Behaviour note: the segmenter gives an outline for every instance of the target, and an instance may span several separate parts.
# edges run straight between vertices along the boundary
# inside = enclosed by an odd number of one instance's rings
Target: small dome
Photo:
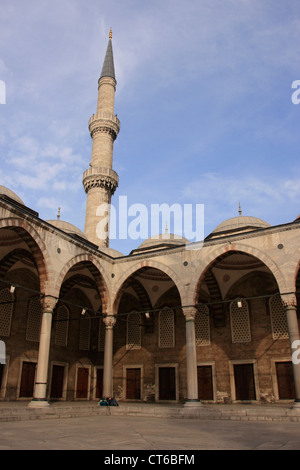
[[[255,217],[249,216],[244,216],[240,215],[226,220],[217,226],[211,233],[214,234],[222,232],[235,231],[235,230],[240,231],[244,228],[250,230],[254,230],[258,228],[265,228],[270,227],[270,224],[261,219]]]
[[[183,237],[179,235],[167,233],[163,233],[165,234],[161,234],[153,236],[144,241],[141,245],[139,245],[138,249],[142,249],[156,247],[160,245],[164,245],[164,244],[177,246],[184,245],[190,241],[188,240]]]
[[[47,220],[47,224],[48,223],[56,227],[65,232],[70,234],[77,235],[85,239],[87,239],[83,232],[75,226],[67,222],[60,220]]]
[[[101,246],[100,248],[99,246],[99,251],[100,251],[112,257],[116,257],[125,256],[122,253],[114,249],[109,247],[105,247]]]
[[[11,190],[8,188],[4,186],[0,185],[0,195],[6,196],[10,198],[23,205],[25,205],[23,201]]]

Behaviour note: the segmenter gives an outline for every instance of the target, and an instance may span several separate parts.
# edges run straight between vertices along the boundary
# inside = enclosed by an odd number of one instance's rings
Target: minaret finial
[[[240,217],[242,214],[242,212],[240,202],[239,205],[239,212],[238,210]]]
[[[109,37],[109,39],[112,39],[112,28],[110,28]]]
[[[57,220],[61,219],[60,218],[60,209],[62,208],[58,207]]]

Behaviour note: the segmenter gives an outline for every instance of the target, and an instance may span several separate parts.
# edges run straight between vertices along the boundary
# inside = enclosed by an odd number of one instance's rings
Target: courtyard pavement
[[[260,422],[242,421],[198,420],[168,419],[122,416],[107,416],[103,416],[26,421],[18,421],[1,423],[0,434],[0,450],[105,450],[105,456],[111,456],[110,451],[123,451],[146,450],[151,451],[151,455],[155,455],[162,451],[180,450],[184,455],[184,451],[211,450],[300,450],[300,428],[299,423]]]
[[[120,461],[112,462],[103,460],[120,458],[123,454],[130,457],[138,456],[139,461],[124,461],[132,467],[148,464],[171,464],[156,459],[173,458],[173,463],[189,464],[197,462],[183,459],[198,459],[200,450],[300,450],[300,420],[280,419],[280,413],[284,407],[255,407],[258,411],[246,420],[245,407],[224,407],[228,414],[225,419],[213,412],[214,408],[220,410],[217,406],[208,409],[213,413],[205,415],[198,419],[191,415],[177,417],[174,411],[183,407],[148,406],[144,414],[142,406],[139,413],[132,413],[139,407],[134,405],[114,408],[107,409],[94,405],[84,408],[84,404],[69,404],[70,409],[77,410],[76,414],[65,414],[63,418],[50,413],[51,405],[45,415],[32,413],[23,420],[22,414],[28,406],[24,403],[6,404],[2,402],[0,406],[0,413],[11,406],[12,418],[0,422],[0,450],[101,450],[99,463],[125,463]],[[67,409],[67,404],[59,404],[56,409]],[[177,461],[179,452],[183,457],[181,462]],[[80,410],[84,409],[86,413],[80,416]],[[159,457],[166,452],[169,457]],[[236,410],[236,414],[230,414],[230,410]],[[152,408],[156,414],[149,414]],[[276,419],[271,419],[272,412]],[[147,451],[141,454],[137,451]],[[268,418],[262,420],[263,415]],[[171,451],[177,452],[174,456]],[[160,414],[156,410],[161,410]]]

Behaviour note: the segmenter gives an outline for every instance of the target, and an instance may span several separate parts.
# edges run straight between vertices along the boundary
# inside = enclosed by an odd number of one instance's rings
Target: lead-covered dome
[[[259,218],[251,216],[244,216],[240,215],[226,220],[217,226],[212,232],[209,236],[209,238],[216,236],[220,236],[234,233],[235,232],[240,232],[249,231],[266,228],[270,227],[270,224],[263,220]]]
[[[85,239],[86,239],[86,237],[82,231],[78,228],[72,224],[65,221],[59,220],[47,220],[47,224],[48,223],[56,227],[65,232],[73,235],[77,235]]]
[[[152,236],[140,244],[135,251],[145,251],[171,247],[176,246],[181,246],[191,242],[185,238],[179,235],[174,234],[170,233],[164,233],[162,234]]]
[[[23,205],[25,205],[24,203],[18,195],[8,188],[4,186],[0,185],[0,196],[6,196],[13,200],[14,200],[19,203]]]

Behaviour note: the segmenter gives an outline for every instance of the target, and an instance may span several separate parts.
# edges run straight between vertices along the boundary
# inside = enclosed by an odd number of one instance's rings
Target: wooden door
[[[126,370],[126,398],[129,399],[133,399],[140,400],[141,398],[141,369],[139,368],[131,368]]]
[[[33,397],[34,385],[35,374],[36,368],[36,363],[30,362],[23,362],[21,381],[20,388],[20,392],[19,396],[29,398]]]
[[[160,367],[159,370],[159,399],[162,400],[176,400],[176,380],[175,367]]]
[[[295,388],[292,362],[277,362],[276,365],[276,370],[278,387],[279,399],[295,399]]]
[[[213,400],[213,394],[212,373],[212,367],[210,366],[198,366],[197,368],[198,386],[198,398],[201,400]]]
[[[89,374],[89,368],[79,367],[77,371],[77,383],[76,394],[76,398],[88,398],[88,394]]]
[[[60,365],[53,365],[52,373],[51,394],[50,393],[51,398],[62,398],[63,394],[63,387],[64,375],[65,367]]]
[[[104,398],[103,395],[103,369],[101,368],[102,369],[97,369],[96,382],[96,398]]]
[[[256,398],[254,377],[253,368],[253,364],[239,364],[234,366],[234,372],[236,395],[236,400],[255,400]]]

